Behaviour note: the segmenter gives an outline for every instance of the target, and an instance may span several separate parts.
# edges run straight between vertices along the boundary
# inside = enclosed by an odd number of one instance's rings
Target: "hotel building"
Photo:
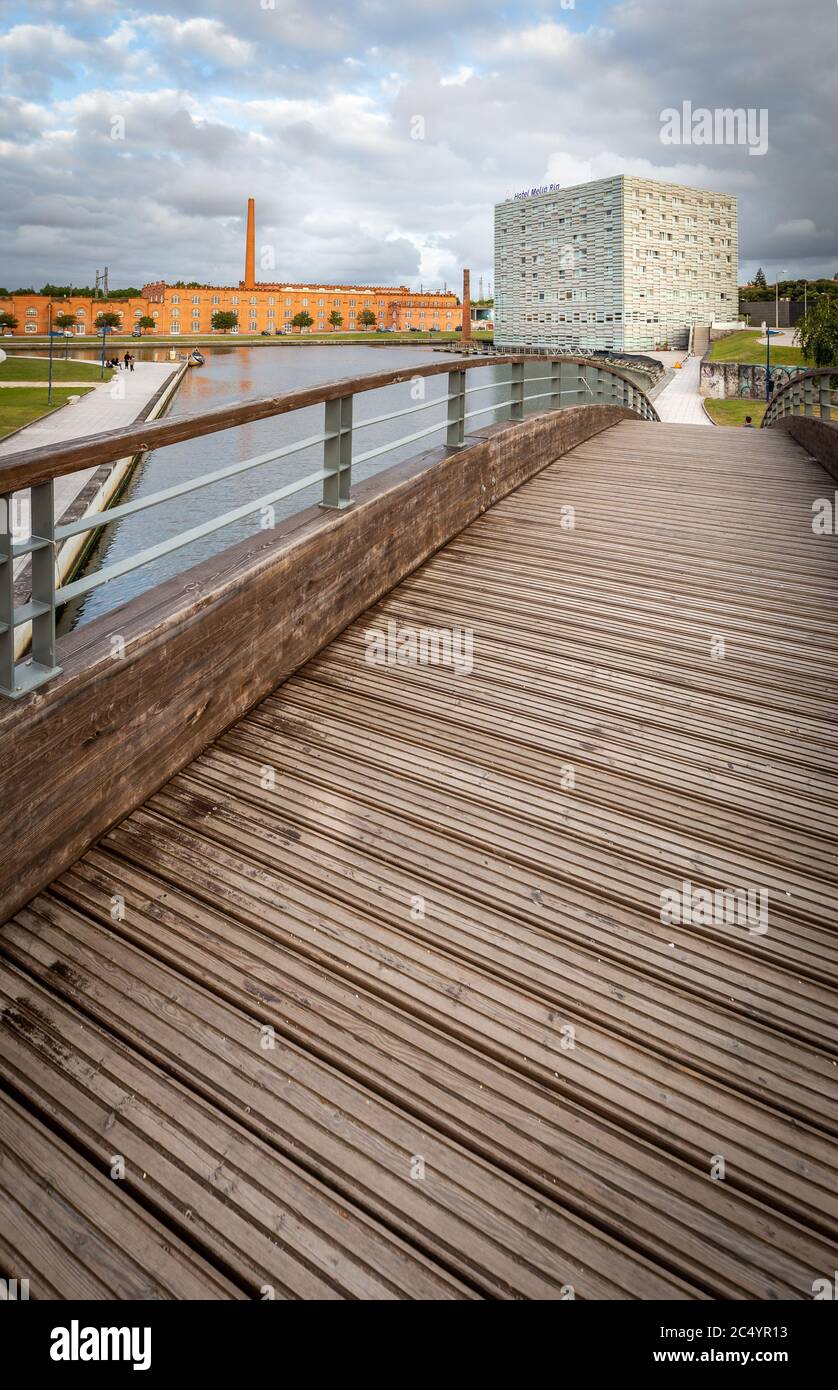
[[[15,335],[48,333],[49,307],[52,303],[53,319],[60,313],[74,315],[74,332],[79,336],[95,332],[93,325],[100,312],[118,313],[121,322],[119,331],[128,332],[142,316],[153,319],[155,327],[143,331],[147,336],[213,334],[212,315],[218,311],[236,312],[239,321],[231,334],[294,333],[293,318],[304,311],[312,318],[311,333],[387,330],[453,331],[462,327],[462,309],[454,293],[415,292],[406,287],[336,285],[331,283],[256,282],[255,274],[255,200],[249,199],[244,278],[237,287],[170,285],[163,281],[145,284],[139,297],[128,299],[51,298],[41,295],[16,295],[0,300],[0,312],[8,312],[19,320]],[[341,315],[342,323],[334,328],[328,321],[334,311]],[[374,317],[370,324],[362,320],[365,311]]]
[[[564,189],[535,190],[500,203],[495,208],[495,343],[503,349],[535,344],[566,353],[581,348],[643,352],[659,347],[685,348],[691,326],[734,319],[738,311],[738,239],[736,199],[728,195],[631,176],[619,175]]]

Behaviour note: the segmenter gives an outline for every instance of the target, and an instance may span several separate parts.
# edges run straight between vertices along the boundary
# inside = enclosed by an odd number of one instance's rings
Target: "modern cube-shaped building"
[[[529,345],[568,352],[583,348],[636,352],[662,347],[685,348],[691,326],[735,319],[738,311],[738,240],[736,199],[730,195],[632,176],[620,175],[567,188],[536,189],[498,204],[495,209],[495,344],[506,349]]]

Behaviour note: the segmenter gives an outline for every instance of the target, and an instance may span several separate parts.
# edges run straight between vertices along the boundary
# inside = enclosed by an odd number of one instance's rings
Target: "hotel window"
[[[238,305],[239,301],[239,300],[238,296],[232,296],[231,299],[231,304],[236,305]]]
[[[172,334],[178,334],[180,330],[180,324],[176,321],[172,321],[170,326],[170,330]]]
[[[218,305],[220,302],[220,295],[213,295],[211,302],[214,305]]]
[[[175,318],[179,316],[179,309],[177,308],[173,308],[171,312],[172,313],[172,317]]]
[[[307,308],[309,302],[307,298],[303,298],[301,302],[303,308]]]
[[[178,304],[179,302],[179,295],[172,295],[172,300],[170,301],[174,304]]]
[[[37,316],[37,309],[32,307],[26,309],[26,314],[29,316]]]
[[[275,298],[272,296],[268,298],[268,305],[272,307],[275,303]]]
[[[192,295],[192,302],[194,306],[200,304],[200,296],[196,295]]]
[[[256,305],[257,303],[257,299],[255,296],[251,296],[250,299],[250,304],[252,305]]]
[[[285,303],[285,307],[290,307],[292,302],[290,298],[286,298],[284,302]]]
[[[318,305],[322,307],[323,306],[325,305],[325,300],[321,297],[318,301]]]
[[[76,309],[76,317],[80,318],[84,318],[86,311],[82,308]]]

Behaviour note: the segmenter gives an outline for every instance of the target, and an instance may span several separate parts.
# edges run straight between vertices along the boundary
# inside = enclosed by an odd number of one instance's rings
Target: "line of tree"
[[[779,285],[780,297],[795,300],[799,300],[819,294],[838,297],[838,277],[831,279],[803,280],[802,278],[780,280]],[[743,302],[763,300],[776,294],[776,283],[768,284],[763,270],[759,268],[751,285],[739,286],[739,299]]]

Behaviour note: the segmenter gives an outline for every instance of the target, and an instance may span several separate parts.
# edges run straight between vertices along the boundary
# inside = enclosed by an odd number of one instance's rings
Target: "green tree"
[[[73,328],[76,322],[74,314],[63,312],[57,315],[55,321],[55,326],[63,331]]]
[[[121,321],[121,317],[117,312],[107,311],[99,314],[95,321],[95,329],[100,333],[103,329],[110,330],[114,330],[120,327]]]
[[[292,322],[293,326],[300,330],[310,328],[314,321],[312,317],[306,310],[302,310],[293,317]]]
[[[828,295],[819,295],[810,305],[807,314],[799,322],[795,330],[795,338],[801,348],[806,359],[817,367],[838,366],[838,300]]]
[[[13,330],[17,328],[19,323],[19,319],[9,312],[2,312],[0,315],[0,330],[5,329]]]
[[[328,321],[334,330],[336,330],[343,325],[343,317],[337,309],[334,309],[329,316]]]
[[[154,318],[149,315],[142,315],[136,322],[141,331],[148,329],[152,329],[156,326]]]
[[[756,272],[753,283],[755,288],[762,290],[767,289],[767,281],[763,270],[760,266]]]
[[[364,326],[368,328],[376,324],[376,315],[371,309],[364,309],[360,316],[360,323]]]
[[[235,311],[226,311],[218,310],[213,312],[211,319],[211,325],[214,330],[227,332],[238,326],[238,313]]]

